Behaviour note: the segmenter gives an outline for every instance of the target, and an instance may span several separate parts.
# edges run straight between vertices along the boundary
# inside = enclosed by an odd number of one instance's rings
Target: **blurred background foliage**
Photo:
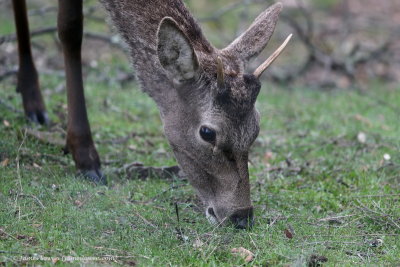
[[[286,50],[264,77],[273,82],[300,85],[319,89],[354,88],[365,90],[370,82],[378,80],[387,83],[397,83],[400,79],[400,2],[396,0],[383,0],[378,2],[374,0],[282,0],[284,7],[279,23],[267,49],[249,67],[249,72],[260,64],[291,32],[295,36]],[[201,24],[206,35],[216,47],[222,48],[243,32],[258,14],[274,2],[270,0],[206,0],[202,1],[186,0],[186,4]],[[84,45],[84,58],[90,67],[96,67],[99,60],[110,57],[108,48],[122,46],[118,37],[108,33],[110,30],[104,20],[105,14],[97,1],[85,0],[85,22],[86,40],[106,43],[109,46],[95,45],[103,52],[99,54],[92,44]],[[50,39],[57,43],[57,36],[55,31],[57,6],[54,1],[44,0],[33,0],[28,3],[31,22],[31,29],[35,36],[46,35],[45,39],[33,38],[34,50],[43,51],[45,46],[42,42]],[[1,25],[0,50],[0,80],[16,73],[17,60],[11,1],[2,1],[0,4],[3,11],[0,20]],[[61,53],[58,45],[58,51],[45,55],[39,52],[39,65],[49,70],[61,70],[63,65],[57,63],[53,53]],[[129,80],[135,77],[128,72],[119,74]],[[126,60],[123,55],[120,60]]]
[[[264,56],[260,56],[249,68],[255,68],[290,32],[295,34],[290,46],[268,73],[267,77],[275,82],[286,83],[297,83],[322,89],[356,87],[364,90],[371,80],[380,80],[384,82],[398,82],[400,75],[399,69],[400,55],[399,43],[400,5],[399,1],[387,0],[378,2],[374,1],[352,0],[347,1],[341,0],[283,0],[284,8],[274,36]],[[263,9],[274,1],[244,0],[235,2],[229,1],[216,1],[218,8],[203,0],[201,4],[195,1],[189,1],[189,6],[205,15],[199,17],[204,24],[207,32],[221,32],[213,41],[218,45],[226,45],[235,36],[244,30],[251,20]]]

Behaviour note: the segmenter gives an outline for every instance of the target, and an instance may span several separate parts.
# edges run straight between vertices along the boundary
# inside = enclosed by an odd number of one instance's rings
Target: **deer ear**
[[[264,49],[273,33],[281,10],[282,8],[282,4],[278,2],[272,6],[267,9],[257,17],[248,29],[236,39],[227,47],[224,49],[237,56],[243,60],[247,63],[251,58],[255,57]]]
[[[179,84],[194,78],[196,75],[199,66],[197,57],[190,42],[184,33],[180,29],[176,21],[169,17],[165,17],[160,23],[157,36],[158,38],[157,51],[159,60],[162,66],[166,71],[168,75],[174,82]]]

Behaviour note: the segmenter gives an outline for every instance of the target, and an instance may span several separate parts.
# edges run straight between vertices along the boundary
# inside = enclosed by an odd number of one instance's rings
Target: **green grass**
[[[96,44],[101,51],[98,67],[85,67],[85,85],[90,120],[95,141],[103,162],[103,170],[108,175],[109,186],[96,186],[76,178],[73,163],[69,155],[63,155],[61,147],[47,144],[27,134],[27,124],[21,113],[13,112],[8,106],[21,110],[21,98],[15,91],[15,78],[4,79],[0,84],[0,99],[9,106],[0,103],[0,162],[5,166],[0,166],[0,265],[25,264],[53,265],[50,260],[29,261],[24,257],[100,257],[88,264],[136,264],[140,266],[246,266],[244,259],[231,253],[232,248],[244,247],[255,254],[251,266],[307,266],[313,256],[327,258],[326,266],[400,266],[400,260],[400,152],[400,89],[380,82],[372,83],[364,93],[353,90],[320,91],[297,87],[265,85],[256,104],[262,115],[260,134],[250,153],[250,174],[252,198],[255,209],[256,222],[253,230],[241,231],[228,227],[214,227],[207,222],[195,193],[187,182],[178,180],[166,181],[153,177],[145,181],[133,179],[115,171],[124,165],[135,161],[154,166],[176,165],[171,150],[162,134],[162,127],[155,104],[131,82],[123,86],[115,78],[123,71],[130,70],[123,54],[108,51],[103,44],[94,43],[86,46],[83,55],[88,55]],[[40,131],[60,132],[59,128],[65,129],[65,90],[54,90],[64,84],[63,77],[51,73],[41,75],[41,84],[53,125],[51,129],[39,127]],[[40,47],[54,47],[53,38],[34,39],[40,46],[33,51],[40,58]],[[132,133],[140,136],[123,142],[114,142]],[[0,34],[13,33],[12,24],[7,25]],[[51,48],[50,53],[60,60],[59,52]],[[179,210],[180,223],[176,220],[175,203]],[[67,265],[71,262],[59,260],[56,265]],[[287,237],[285,229],[293,233],[292,239]],[[107,261],[103,256],[113,256],[113,262]],[[365,142],[359,142],[362,134],[366,136]],[[385,154],[390,155],[390,160],[383,159]]]
[[[296,88],[292,89],[270,86],[264,87],[257,104],[262,115],[261,132],[251,152],[251,173],[252,197],[256,210],[256,225],[251,231],[240,231],[227,227],[213,228],[198,209],[198,202],[191,187],[184,181],[164,181],[154,177],[146,181],[134,180],[118,174],[114,170],[129,162],[140,161],[147,165],[174,165],[171,151],[162,135],[161,125],[155,105],[131,83],[128,88],[113,88],[94,82],[95,77],[88,75],[86,88],[91,123],[100,154],[108,163],[104,168],[110,183],[108,187],[95,186],[75,178],[71,158],[62,155],[61,148],[45,144],[25,134],[26,124],[22,116],[0,105],[1,120],[0,133],[1,162],[9,158],[8,164],[0,169],[0,214],[1,262],[19,262],[23,253],[40,255],[48,257],[113,255],[118,263],[157,266],[173,265],[210,266],[228,266],[245,264],[242,258],[231,254],[230,249],[242,246],[256,254],[252,264],[262,266],[266,265],[306,264],[311,255],[326,256],[328,266],[361,264],[398,266],[400,224],[399,193],[399,135],[398,112],[389,106],[399,102],[400,90],[376,85],[371,87],[368,95],[361,95],[353,91],[322,92]],[[14,93],[12,80],[2,84],[1,97],[17,108],[20,104],[19,96]],[[60,105],[60,92],[47,95],[49,110],[53,113]],[[134,131],[143,136],[121,144],[111,144],[104,140],[115,140]],[[45,87],[54,82],[53,78],[44,76],[41,83]],[[292,228],[295,232],[292,240],[286,237],[283,230]],[[361,131],[367,136],[366,143],[360,143],[356,137]],[[176,219],[174,202],[179,205],[180,223]],[[378,238],[384,242],[378,247],[370,245]],[[57,124],[63,124],[53,114],[52,119]],[[384,153],[391,156],[389,162],[383,159]],[[338,219],[320,220],[329,217],[339,217]],[[181,229],[183,236],[178,234],[177,228]]]

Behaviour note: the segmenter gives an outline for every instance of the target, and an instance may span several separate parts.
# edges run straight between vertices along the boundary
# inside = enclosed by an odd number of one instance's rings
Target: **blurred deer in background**
[[[115,26],[128,46],[133,64],[141,87],[156,103],[159,108],[165,134],[173,150],[178,163],[206,206],[206,215],[211,222],[218,223],[232,222],[237,228],[247,228],[253,224],[253,208],[251,203],[248,167],[248,152],[259,131],[259,115],[254,105],[261,87],[259,77],[282,51],[289,40],[290,36],[265,62],[252,73],[246,73],[246,65],[265,48],[275,28],[282,5],[278,3],[272,6],[259,15],[248,29],[228,46],[221,50],[214,47],[206,40],[199,26],[180,0],[101,0],[108,12]],[[68,109],[67,149],[71,152],[78,171],[90,180],[105,184],[106,180],[100,169],[100,160],[94,145],[87,116],[83,88],[81,61],[81,52],[83,16],[81,0],[59,0],[58,33],[63,47],[67,85]],[[17,91],[21,92],[26,116],[34,122],[46,124],[48,120],[43,99],[40,92],[37,73],[32,58],[25,0],[13,0],[19,48],[20,62]]]

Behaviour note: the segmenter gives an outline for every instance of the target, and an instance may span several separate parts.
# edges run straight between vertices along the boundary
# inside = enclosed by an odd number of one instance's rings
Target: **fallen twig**
[[[36,199],[36,201],[42,209],[45,209],[46,208],[43,204],[36,196],[27,194],[18,194],[17,197],[22,197],[33,198],[35,201]]]
[[[145,218],[138,213],[137,211],[133,210],[133,211],[135,214],[137,216],[141,219],[147,224],[153,228],[156,229],[157,229],[159,228]]]
[[[5,102],[4,100],[0,99],[0,104],[4,106],[8,109],[13,112],[20,113],[22,113],[22,111],[17,109],[11,105]]]
[[[172,185],[167,189],[163,190],[162,192],[158,194],[154,197],[150,200],[152,201],[155,201],[156,200],[161,196],[168,192],[168,191],[182,187],[188,184],[184,184],[184,183],[182,184],[178,184]]]
[[[143,166],[143,164],[135,162],[135,163],[128,164],[117,170],[118,173],[122,173],[127,172],[128,176],[132,178],[145,179],[149,177],[154,176],[158,177],[162,179],[173,179],[174,177],[178,177],[183,178],[185,177],[178,165],[174,166],[155,167],[149,166]]]
[[[41,141],[41,142],[57,146],[64,147],[65,147],[65,140],[56,136],[54,132],[47,132],[39,131],[34,129],[28,128],[26,128],[26,133],[30,136],[35,138]]]
[[[338,220],[346,218],[356,216],[356,214],[349,214],[351,215],[336,216],[328,217],[317,220],[320,222],[325,222],[340,221]]]
[[[33,254],[27,253],[18,252],[10,251],[0,250],[0,253],[3,254],[10,254],[19,255],[30,256]]]
[[[326,240],[322,241],[317,241],[309,242],[305,242],[297,246],[298,247],[300,247],[306,245],[310,245],[327,244],[349,244],[358,245],[362,245],[363,243],[351,241],[339,241]]]
[[[393,219],[391,215],[381,212],[376,211],[369,208],[364,205],[357,200],[356,200],[359,206],[355,205],[356,208],[362,210],[362,211],[366,211],[369,213],[374,214],[378,216],[386,219],[385,222],[387,222],[393,226],[400,230],[400,225]]]
[[[10,237],[15,240],[17,240],[17,238],[10,234],[6,232],[1,228],[0,229],[0,234],[4,234],[9,237]]]
[[[114,36],[105,35],[105,34],[96,33],[88,31],[85,31],[83,34],[84,37],[90,39],[102,41],[112,46],[120,49],[124,51],[126,51],[126,49],[122,44],[119,38]],[[32,30],[30,33],[30,38],[36,37],[41,35],[52,34],[57,32],[57,26],[49,26],[51,27],[46,27]],[[0,45],[5,43],[16,42],[17,40],[17,35],[15,34],[10,34],[6,35],[0,36]]]
[[[364,237],[371,237],[394,236],[400,236],[400,234],[381,233],[380,233],[374,233],[370,234],[364,234],[346,235],[341,235],[340,238],[347,238]],[[329,234],[325,235],[305,235],[298,238],[308,239],[306,238],[324,237],[337,237],[337,235]]]
[[[358,195],[348,196],[348,198],[371,198],[380,197],[384,198],[393,197],[400,197],[400,194],[378,194],[374,195]]]
[[[0,74],[0,81],[1,81],[7,78],[8,77],[15,75],[18,73],[18,69],[16,68],[11,68],[13,69],[8,69],[4,71],[4,72]],[[1,102],[1,98],[0,100]]]

